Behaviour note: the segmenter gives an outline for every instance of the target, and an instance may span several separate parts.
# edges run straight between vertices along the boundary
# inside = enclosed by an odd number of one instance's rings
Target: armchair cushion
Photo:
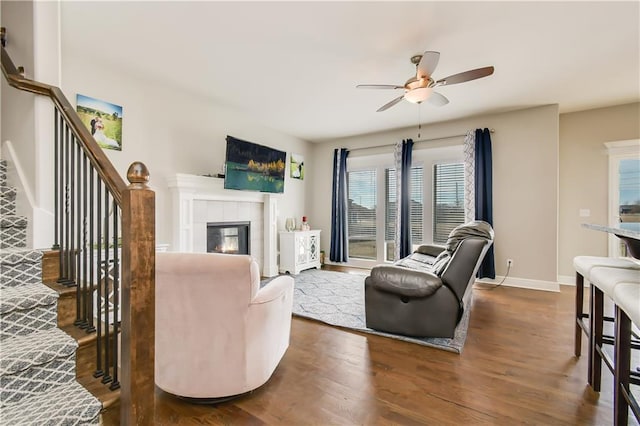
[[[445,250],[445,246],[435,245],[421,245],[413,252],[434,257],[437,257],[441,252]]]
[[[443,285],[441,279],[434,274],[424,271],[415,270],[394,266],[382,265],[372,269],[371,275],[373,288],[407,297],[426,297],[432,295],[439,288]]]

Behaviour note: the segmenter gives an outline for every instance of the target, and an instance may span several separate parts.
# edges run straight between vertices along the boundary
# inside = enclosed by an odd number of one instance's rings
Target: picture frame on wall
[[[290,157],[290,178],[302,180],[304,179],[304,157],[299,154],[292,153]]]
[[[227,135],[227,140],[224,182],[224,189],[231,189],[278,193],[284,193],[286,167],[286,152],[278,150],[265,146],[235,138]]]
[[[122,134],[123,108],[121,106],[80,94],[76,95],[76,110],[82,121],[101,148],[122,151]]]

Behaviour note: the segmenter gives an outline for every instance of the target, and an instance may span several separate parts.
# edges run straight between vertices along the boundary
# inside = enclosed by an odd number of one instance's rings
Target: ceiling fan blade
[[[356,86],[356,88],[363,89],[361,88],[368,89],[401,89],[405,86],[390,85],[376,84],[361,84]]]
[[[381,112],[386,110],[398,103],[404,98],[404,95],[403,95],[396,98],[379,108],[376,112]]]
[[[456,84],[485,77],[493,74],[494,70],[494,66],[490,66],[467,71],[452,75],[445,78],[441,79],[436,82],[436,86]]]
[[[433,51],[425,51],[420,61],[417,66],[417,78],[427,78],[431,77],[437,66],[439,61],[440,53]]]
[[[441,94],[437,92],[432,92],[428,99],[427,100],[428,103],[434,106],[440,107],[445,105],[449,103],[449,101],[446,97]]]

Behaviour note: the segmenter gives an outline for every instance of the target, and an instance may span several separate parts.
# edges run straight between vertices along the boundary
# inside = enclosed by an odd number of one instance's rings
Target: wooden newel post
[[[133,162],[127,171],[127,178],[130,184],[124,192],[122,200],[122,274],[122,328],[121,421],[121,425],[154,425],[155,388],[154,367],[155,345],[155,194],[147,185],[149,174],[147,167],[142,162]]]

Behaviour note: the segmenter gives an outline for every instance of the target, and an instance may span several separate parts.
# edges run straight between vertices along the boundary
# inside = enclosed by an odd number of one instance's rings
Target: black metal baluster
[[[88,232],[87,227],[87,156],[78,144],[79,162],[79,170],[81,170],[81,179],[79,182],[79,193],[81,196],[81,203],[79,203],[80,216],[79,221],[81,228],[78,237],[79,255],[82,261],[78,263],[78,269],[81,273],[78,278],[82,284],[82,291],[83,297],[82,302],[82,322],[80,328],[87,329],[89,325],[88,318],[88,307],[91,295],[88,291],[87,262],[87,236]]]
[[[120,323],[118,315],[119,313],[119,301],[120,271],[119,256],[118,252],[119,248],[118,233],[118,207],[114,200],[113,205],[113,263],[114,267],[113,284],[113,350],[112,354],[113,358],[113,381],[109,389],[114,390],[120,388],[118,380],[118,332]]]
[[[60,237],[62,245],[61,250],[61,275],[58,282],[65,285],[70,285],[70,274],[69,267],[70,263],[69,258],[69,243],[70,211],[70,203],[69,166],[70,162],[69,137],[70,137],[69,128],[65,122],[64,131],[64,151],[63,155],[61,177],[63,181],[64,195],[64,218],[61,222],[61,235]]]
[[[59,222],[60,218],[58,209],[59,205],[58,181],[59,165],[59,154],[60,132],[61,131],[60,124],[60,119],[58,109],[54,107],[54,128],[55,126],[54,135],[54,189],[54,243],[51,250],[57,250],[60,248],[59,241]]]
[[[96,182],[97,184],[96,194],[97,193],[96,219],[97,231],[97,258],[96,262],[97,268],[97,296],[95,306],[97,313],[97,319],[96,323],[97,327],[97,368],[93,375],[97,378],[104,375],[104,372],[102,368],[102,334],[101,311],[102,307],[102,287],[101,283],[102,279],[101,275],[102,267],[102,207],[101,203],[102,199],[102,183],[98,175]]]
[[[110,276],[109,271],[110,267],[109,248],[109,223],[108,219],[109,213],[109,192],[105,185],[104,197],[105,212],[104,223],[104,239],[105,245],[104,249],[105,259],[104,263],[105,269],[104,292],[103,308],[104,312],[104,330],[105,340],[104,349],[105,359],[104,361],[105,373],[102,379],[102,383],[108,383],[112,381],[112,377],[110,375],[110,332],[109,328],[110,324],[109,317],[109,301],[110,297],[109,290],[109,280]]]
[[[94,253],[95,248],[94,233],[95,222],[94,217],[94,205],[95,201],[94,196],[95,183],[94,168],[90,163],[89,168],[89,245],[87,249],[89,256],[88,262],[89,264],[89,281],[88,314],[88,324],[87,333],[96,331],[94,323],[94,307],[93,296],[95,289],[96,273]]]
[[[71,197],[70,201],[71,211],[71,216],[70,239],[71,263],[70,267],[71,273],[71,285],[76,285],[76,319],[74,323],[77,327],[82,324],[81,311],[81,302],[82,294],[80,285],[78,285],[78,274],[77,268],[78,264],[76,244],[76,229],[79,233],[77,207],[77,191],[76,187],[77,175],[77,143],[75,136],[72,136],[71,157],[71,182]]]
[[[70,236],[70,275],[69,277],[73,285],[77,285],[76,267],[76,263],[75,259],[76,255],[76,251],[75,236],[77,227],[76,226],[76,149],[75,149],[77,142],[73,134],[71,137],[71,141],[70,178],[70,230],[69,228]],[[77,315],[79,315],[79,306],[77,306]],[[79,298],[76,298],[77,304],[79,303]]]
[[[72,180],[73,191],[72,192],[72,243],[73,275],[76,286],[76,325],[81,329],[84,322],[83,311],[83,300],[85,295],[83,294],[80,279],[81,279],[80,266],[80,253],[81,247],[80,243],[81,233],[81,216],[82,216],[80,199],[81,181],[80,145],[74,135],[72,149],[73,149]]]

